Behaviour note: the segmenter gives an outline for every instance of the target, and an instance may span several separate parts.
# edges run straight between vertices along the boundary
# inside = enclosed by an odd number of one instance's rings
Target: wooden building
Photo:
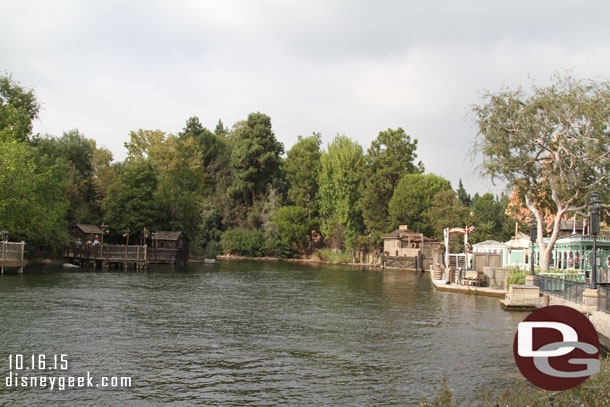
[[[160,231],[152,233],[151,249],[148,258],[149,262],[153,263],[170,264],[186,264],[189,257],[189,240],[183,232],[179,231]]]
[[[383,255],[383,259],[395,261],[400,264],[405,263],[400,258],[409,258],[413,259],[417,258],[417,265],[416,269],[428,269],[432,262],[434,251],[440,248],[441,243],[425,236],[421,233],[410,231],[407,225],[400,225],[399,229],[382,236],[384,244]]]
[[[102,230],[97,225],[85,224],[75,224],[70,231],[70,235],[75,239],[79,238],[83,244],[88,240],[94,241],[95,237],[101,238]]]

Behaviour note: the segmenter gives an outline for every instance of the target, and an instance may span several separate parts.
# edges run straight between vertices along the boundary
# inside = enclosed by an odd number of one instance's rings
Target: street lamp
[[[536,218],[532,216],[530,219],[530,239],[532,244],[531,257],[531,266],[530,275],[533,276],[535,275],[534,270],[534,243],[536,242],[537,232],[537,223]]]
[[[590,232],[593,236],[593,262],[591,275],[590,282],[590,289],[597,289],[597,256],[596,237],[600,230],[600,211],[601,201],[597,192],[593,192],[591,196],[589,204],[590,212]]]

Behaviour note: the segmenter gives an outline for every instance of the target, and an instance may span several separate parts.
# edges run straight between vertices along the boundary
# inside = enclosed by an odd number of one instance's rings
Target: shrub
[[[284,243],[276,238],[268,238],[265,242],[265,255],[282,259],[299,257],[297,251],[292,247]]]
[[[253,230],[229,229],[222,234],[221,240],[222,248],[226,253],[253,257],[263,257],[265,250],[265,239],[262,231]]]
[[[524,285],[525,283],[525,277],[530,274],[530,271],[526,270],[516,269],[514,269],[509,279],[508,280],[507,286],[510,287],[510,285]]]
[[[206,246],[203,253],[205,258],[210,259],[212,259],[222,253],[223,249],[222,245],[220,242],[216,241],[210,241]]]

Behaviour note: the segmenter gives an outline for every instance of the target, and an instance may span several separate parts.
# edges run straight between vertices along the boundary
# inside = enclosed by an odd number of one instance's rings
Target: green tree
[[[506,203],[499,199],[496,199],[492,193],[487,193],[480,196],[476,196],[473,202],[472,210],[474,219],[475,230],[470,236],[472,242],[475,243],[491,239],[501,241],[501,242],[509,239],[511,235],[510,231],[506,226],[508,222],[508,217],[505,213],[506,207]]]
[[[484,103],[471,107],[478,125],[478,133],[473,152],[482,157],[481,170],[493,180],[500,179],[506,182],[509,188],[516,188],[525,205],[536,218],[538,225],[538,240],[541,250],[541,270],[548,270],[553,246],[558,238],[560,221],[566,214],[583,210],[592,191],[607,193],[610,185],[610,156],[607,151],[610,141],[610,82],[600,82],[579,80],[566,76],[555,75],[547,88],[533,85],[531,95],[526,95],[521,89],[513,90],[505,88],[496,93],[484,92]],[[552,205],[548,210],[554,215],[552,231],[548,243],[543,240],[543,228],[544,202],[550,198]]]
[[[466,191],[464,187],[461,178],[458,183],[457,196],[461,202],[464,206],[468,207],[472,206],[473,201],[472,200],[471,196]]]
[[[12,240],[26,240],[29,246],[38,249],[50,249],[59,247],[67,237],[65,219],[68,203],[64,197],[65,185],[65,180],[59,168],[54,165],[42,165],[37,150],[26,143],[12,142],[0,142],[0,230],[8,230]]]
[[[327,151],[321,154],[321,168],[319,182],[320,206],[320,213],[322,221],[321,230],[326,239],[330,240],[334,248],[344,247],[351,249],[356,238],[363,228],[361,215],[358,203],[360,198],[359,184],[360,186],[363,161],[362,146],[345,136],[337,135],[329,145]]]
[[[415,163],[416,157],[417,138],[412,140],[410,136],[406,134],[402,128],[380,132],[376,140],[372,142],[365,159],[364,173],[362,187],[362,198],[361,202],[363,218],[367,231],[377,235],[390,231],[392,226],[389,214],[389,202],[400,179],[405,174],[412,174],[423,173],[424,169],[421,162]]]
[[[299,136],[297,142],[287,153],[287,157],[283,166],[289,186],[288,193],[288,198],[290,202],[307,210],[308,219],[317,216],[318,208],[318,176],[320,172],[320,155],[321,135],[315,132],[312,136],[306,137]]]
[[[234,128],[230,137],[232,146],[230,165],[233,171],[234,179],[228,191],[230,197],[234,199],[238,205],[251,206],[280,176],[281,155],[284,151],[283,144],[277,141],[271,127],[271,118],[263,113],[251,113],[246,121],[237,123]]]
[[[408,225],[410,229],[419,231],[427,235],[431,234],[433,230],[429,220],[423,215],[430,207],[436,194],[441,191],[451,189],[450,181],[434,174],[406,174],[400,180],[389,203],[389,212],[393,228],[396,228],[402,224]]]
[[[93,171],[94,144],[77,130],[75,129],[64,133],[61,137],[33,137],[32,142],[46,161],[45,165],[57,165],[63,172],[67,181],[67,187],[65,191],[65,197],[70,204],[66,219],[68,224],[81,223],[89,223],[98,224],[101,220],[101,208],[98,196],[100,192],[96,187]]]
[[[107,195],[103,202],[104,219],[110,226],[110,231],[115,237],[124,230],[129,229],[132,236],[141,236],[144,228],[151,230],[164,230],[167,224],[164,220],[165,216],[159,204],[155,198],[158,182],[158,178],[150,163],[143,159],[132,159],[121,166],[119,174],[108,188]]]
[[[461,201],[456,195],[456,192],[450,189],[445,189],[435,194],[428,208],[424,213],[425,218],[428,220],[432,233],[431,237],[443,242],[444,236],[443,229],[453,227],[468,227],[472,221],[469,209],[464,206]]]
[[[307,209],[299,206],[285,206],[278,209],[273,216],[273,222],[282,242],[289,245],[293,245],[299,249],[304,249],[305,246],[308,240],[308,235],[310,231]]]
[[[11,75],[0,75],[0,142],[11,141],[9,140],[25,141],[29,140],[33,127],[33,121],[38,115],[40,107],[32,89],[26,89],[12,79]]]

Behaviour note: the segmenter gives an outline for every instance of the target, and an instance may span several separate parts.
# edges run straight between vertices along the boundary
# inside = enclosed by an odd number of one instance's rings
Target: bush
[[[210,241],[206,246],[203,253],[205,258],[210,259],[212,259],[222,253],[223,249],[222,245],[220,242],[216,241]]]
[[[608,383],[610,383],[610,358],[600,356],[601,369],[599,373],[594,375],[575,388],[561,392],[553,392],[539,389],[530,385],[522,379],[507,387],[497,398],[489,391],[478,398],[465,403],[461,400],[455,400],[453,391],[448,387],[446,375],[432,400],[420,403],[420,407],[455,407],[476,405],[494,407],[499,405],[512,407],[523,406],[539,407],[554,406],[610,406],[610,395],[608,391]]]
[[[514,269],[507,283],[507,289],[511,285],[524,285],[525,283],[525,277],[531,273],[528,270]]]
[[[265,237],[261,231],[253,230],[229,229],[222,234],[221,241],[223,251],[229,254],[234,254],[243,256],[258,257],[264,256],[265,250]]]
[[[276,238],[268,238],[265,242],[265,253],[267,256],[276,257],[282,259],[293,258],[298,257],[297,251],[292,247],[282,242]]]

